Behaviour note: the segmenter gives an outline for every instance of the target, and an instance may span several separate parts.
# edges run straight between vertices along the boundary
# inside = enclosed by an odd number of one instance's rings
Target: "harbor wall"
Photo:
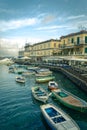
[[[78,87],[82,90],[87,93],[87,81],[83,80],[85,78],[81,79],[80,76],[74,75],[76,74],[71,73],[67,70],[62,67],[50,66],[42,66],[48,68],[53,71],[57,71],[55,72],[60,71],[61,72],[68,77],[71,81],[77,85],[77,87]]]

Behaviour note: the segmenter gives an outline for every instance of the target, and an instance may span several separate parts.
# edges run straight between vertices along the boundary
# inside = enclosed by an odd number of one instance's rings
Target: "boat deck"
[[[52,121],[55,123],[60,123],[66,121],[66,119],[58,112],[54,109],[50,107],[51,108],[46,108],[45,110],[49,116],[50,118],[51,116]]]
[[[73,104],[71,105],[81,106],[84,104],[79,100],[78,100],[71,96],[67,96],[69,97],[64,97],[66,98],[62,99],[68,103]]]

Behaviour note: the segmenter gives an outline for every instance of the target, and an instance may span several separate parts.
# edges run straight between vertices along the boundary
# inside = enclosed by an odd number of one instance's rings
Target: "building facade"
[[[50,39],[52,40],[49,40],[42,42],[31,45],[27,44],[26,46],[25,44],[25,51],[24,55],[28,54],[26,55],[33,58],[31,59],[40,60],[44,57],[56,55],[60,52],[59,45],[60,47],[60,42],[62,41],[58,40]]]
[[[28,56],[29,57],[34,61],[40,61],[44,59],[61,59],[61,57],[67,60],[67,59],[69,60],[76,58],[80,58],[80,59],[82,58],[87,59],[87,31],[83,30],[82,31],[75,33],[73,33],[63,36],[60,37],[60,40],[56,40],[52,39],[45,41],[33,44],[34,45],[26,44],[25,47],[24,56]]]
[[[70,35],[63,36],[59,39],[61,39],[61,44],[60,48],[62,52],[62,55],[67,56],[75,56],[81,58],[79,57],[86,58],[87,56],[87,31],[82,30],[82,31],[76,33],[68,34]]]
[[[31,57],[32,55],[32,51],[33,45],[31,45],[28,43],[26,43],[24,48],[25,52],[24,50],[24,56]]]
[[[19,57],[23,57],[25,52],[24,50],[20,50],[18,55]]]

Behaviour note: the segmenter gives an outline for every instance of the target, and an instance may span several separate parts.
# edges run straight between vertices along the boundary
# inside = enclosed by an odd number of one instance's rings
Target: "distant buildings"
[[[24,52],[22,52],[22,55],[27,56],[31,58],[33,59],[31,60],[40,61],[44,59],[48,59],[46,58],[50,59],[52,57],[54,60],[57,56],[57,59],[63,57],[66,59],[68,58],[68,60],[73,57],[76,58],[83,58],[87,59],[87,31],[83,30],[82,31],[75,33],[70,34],[63,36],[60,37],[60,40],[51,39],[46,41],[33,44],[34,45],[26,44],[25,47]],[[19,54],[21,54],[20,51]]]

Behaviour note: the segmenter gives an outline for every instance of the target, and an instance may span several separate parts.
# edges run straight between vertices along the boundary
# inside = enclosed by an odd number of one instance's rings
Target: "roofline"
[[[86,30],[82,30],[79,32],[73,33],[63,36],[60,37],[60,39],[63,39],[64,38],[73,36],[83,34],[87,34],[87,31]]]
[[[31,45],[27,43],[26,42],[25,48],[31,46],[32,47],[36,45],[37,45],[48,42],[55,41],[59,41],[60,42],[62,40],[53,39],[49,39],[51,40],[48,40],[36,43],[32,45]]]
[[[57,41],[60,42],[62,40],[53,39],[49,39],[51,40],[48,40],[40,42],[34,44],[32,45],[36,45],[44,43],[53,41]]]

